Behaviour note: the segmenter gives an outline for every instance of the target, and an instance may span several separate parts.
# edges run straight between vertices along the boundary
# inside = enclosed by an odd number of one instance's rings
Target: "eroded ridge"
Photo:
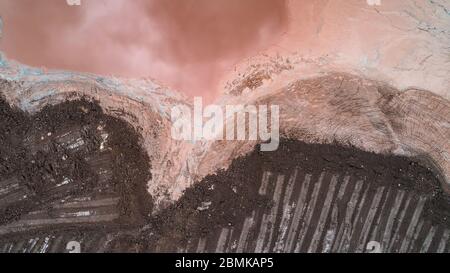
[[[243,94],[227,97],[227,102],[260,105],[280,105],[280,134],[288,138],[297,139],[310,143],[338,143],[344,146],[354,146],[362,150],[384,154],[391,154],[418,158],[436,169],[442,183],[444,190],[448,190],[450,179],[450,141],[450,105],[449,101],[428,91],[413,89],[400,91],[385,83],[366,79],[346,73],[329,73],[321,76],[313,76],[300,80],[293,78],[274,80],[274,82]],[[245,154],[253,149],[253,144],[245,143],[216,142],[209,145],[209,152],[204,154],[199,164],[199,172],[210,173],[218,166],[224,168],[238,155]]]

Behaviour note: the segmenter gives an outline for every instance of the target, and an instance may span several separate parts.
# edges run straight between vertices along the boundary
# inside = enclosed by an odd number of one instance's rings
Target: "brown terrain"
[[[274,92],[252,95],[253,103],[271,103],[280,105],[281,146],[276,152],[260,152],[256,143],[231,141],[188,143],[167,138],[170,124],[169,116],[150,110],[138,113],[146,104],[115,95],[101,95],[113,91],[76,82],[54,94],[37,100],[30,100],[43,88],[58,86],[58,82],[47,84],[33,84],[30,89],[17,82],[3,81],[2,117],[2,216],[0,230],[1,249],[6,252],[62,252],[70,241],[80,242],[84,252],[171,252],[176,251],[205,252],[364,252],[369,241],[378,241],[385,252],[447,252],[450,233],[448,223],[449,213],[447,143],[448,130],[443,124],[448,123],[448,101],[425,91],[411,90],[400,92],[387,85],[346,74],[337,73],[298,81]],[[13,105],[22,105],[28,99],[35,111],[25,112]],[[249,101],[244,94],[233,94],[227,100]],[[167,97],[164,103],[174,103],[177,99]],[[100,95],[89,96],[83,89],[90,91]],[[24,91],[27,96],[15,96]]]
[[[197,10],[188,5],[179,10],[162,3],[159,11],[172,10],[154,22],[168,36],[156,41],[146,41],[159,35],[128,36],[137,28],[135,23],[150,10],[140,1],[128,6],[110,6],[105,16],[103,6],[84,6],[75,12],[64,5],[64,13],[40,6],[23,21],[14,14],[15,1],[5,1],[5,31],[2,35],[2,48],[9,57],[0,52],[0,252],[71,252],[74,241],[85,252],[372,252],[371,244],[378,244],[381,252],[450,252],[450,116],[449,7],[447,1],[382,1],[381,6],[369,6],[367,1],[287,0],[272,6],[274,2],[266,1],[260,15],[247,22],[249,12],[253,14],[252,0],[242,10],[235,4],[218,9],[214,5],[209,7],[217,19],[207,32],[198,31],[211,17],[201,17],[184,28],[185,10],[197,15]],[[117,74],[127,77],[140,77],[148,70],[171,86],[188,89],[186,95],[199,94],[223,108],[227,105],[279,105],[281,146],[275,152],[259,152],[260,141],[179,141],[171,137],[171,107],[181,104],[193,108],[192,99],[148,78],[135,79],[101,75]],[[115,19],[122,12],[128,13],[129,24],[114,33]],[[31,25],[46,14],[56,22],[36,26],[36,32],[28,33]],[[85,71],[81,73],[35,68],[42,66]],[[89,18],[83,33],[76,27],[80,18]],[[103,32],[88,27],[98,24],[98,17],[105,21]],[[233,13],[234,23],[249,26],[240,30],[228,21]],[[71,34],[60,39],[52,39],[51,33]],[[66,37],[76,37],[85,42],[76,45]],[[21,64],[9,59],[16,58],[36,67]],[[227,116],[224,127],[235,119]],[[120,45],[112,51],[106,45]],[[198,93],[194,88],[213,91]],[[177,23],[170,25],[172,14]]]

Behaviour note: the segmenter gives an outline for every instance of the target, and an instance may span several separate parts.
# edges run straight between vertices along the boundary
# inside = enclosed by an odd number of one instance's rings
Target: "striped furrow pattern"
[[[0,245],[0,253],[66,253],[74,251],[74,249],[70,247],[72,242],[77,242],[80,246],[79,252],[98,252],[100,253],[106,250],[106,246],[108,242],[108,238],[106,235],[93,233],[85,234],[66,232],[57,234],[51,235],[39,235],[31,236],[28,238],[23,237]]]
[[[381,186],[351,175],[327,172],[315,173],[305,173],[298,168],[287,174],[272,173],[268,171],[264,172],[258,194],[271,198],[272,204],[268,209],[257,210],[237,224],[212,232],[206,237],[192,240],[184,247],[179,247],[178,252],[255,252],[259,253],[288,252],[335,252],[339,253],[356,252],[449,252],[450,229],[445,225],[431,222],[424,213],[424,208],[429,197],[413,191],[393,186]],[[372,249],[371,244],[379,245],[381,249]]]

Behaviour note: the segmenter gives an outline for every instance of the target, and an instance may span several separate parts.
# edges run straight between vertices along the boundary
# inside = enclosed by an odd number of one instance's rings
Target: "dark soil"
[[[229,168],[208,176],[186,191],[180,200],[155,216],[149,217],[152,207],[151,198],[147,192],[146,185],[150,178],[150,164],[148,156],[142,148],[140,136],[128,123],[105,114],[97,103],[84,99],[46,107],[38,113],[32,116],[18,109],[13,109],[0,96],[0,181],[14,177],[19,179],[21,187],[25,187],[31,197],[23,201],[14,202],[5,207],[0,207],[0,226],[9,223],[36,208],[69,196],[95,194],[99,178],[96,171],[85,161],[90,154],[97,152],[101,139],[96,129],[100,123],[109,134],[108,145],[112,154],[113,175],[111,182],[114,192],[120,195],[120,225],[105,225],[91,229],[92,234],[111,234],[113,238],[107,251],[175,251],[177,247],[197,238],[203,237],[220,228],[233,226],[256,210],[269,208],[273,205],[271,199],[258,194],[262,175],[266,171],[277,173],[290,173],[296,167],[300,166],[304,172],[316,174],[326,171],[351,174],[381,186],[399,188],[430,197],[425,206],[425,217],[437,224],[450,225],[450,198],[442,191],[437,177],[432,169],[423,166],[410,158],[380,155],[361,151],[354,148],[335,145],[309,144],[284,138],[276,152],[263,152],[257,147],[248,155],[234,160]],[[81,128],[86,144],[84,149],[71,151],[55,140],[40,142],[42,135],[74,127]],[[55,181],[60,181],[62,177],[70,177],[78,186],[69,191],[49,195],[48,188]],[[83,233],[85,226],[70,227],[70,231],[86,237],[91,233]],[[40,232],[51,234],[59,230],[49,229]],[[95,251],[94,243],[90,250]]]
[[[0,181],[12,177],[17,177],[20,181],[20,186],[25,187],[32,198],[16,202],[0,208],[0,224],[5,224],[17,219],[22,215],[39,206],[43,206],[49,202],[71,196],[93,194],[98,182],[97,171],[87,164],[86,158],[97,152],[101,141],[97,128],[99,123],[109,135],[108,140],[108,148],[112,155],[113,174],[111,184],[114,192],[121,196],[119,208],[123,223],[140,221],[147,217],[152,208],[151,198],[146,189],[146,185],[150,178],[149,168],[150,164],[147,154],[142,148],[140,137],[129,124],[122,120],[104,114],[99,105],[86,99],[63,103],[55,106],[47,106],[40,112],[32,116],[18,109],[13,109],[4,99],[0,97]],[[83,149],[68,150],[64,144],[54,139],[44,140],[48,135],[71,128],[80,128],[81,134],[85,144]],[[57,181],[61,181],[62,177],[69,177],[78,185],[70,191],[65,191],[54,194],[48,194],[49,187]]]
[[[268,170],[277,173],[290,173],[295,167],[300,166],[304,172],[316,174],[326,171],[338,173],[349,173],[381,186],[387,186],[415,192],[420,196],[424,195],[432,197],[425,205],[425,216],[435,223],[450,225],[450,198],[441,190],[439,181],[431,169],[423,166],[410,158],[396,156],[380,155],[366,152],[350,147],[345,148],[337,145],[309,144],[294,140],[283,139],[279,148],[276,152],[263,152],[257,147],[249,155],[234,160],[229,168],[208,176],[193,187],[186,190],[182,198],[176,203],[164,211],[152,221],[155,230],[158,235],[150,240],[148,250],[159,249],[174,251],[177,247],[195,239],[207,236],[209,233],[221,228],[234,226],[259,208],[271,207],[271,201],[258,194],[263,171]],[[203,203],[211,201],[209,209],[202,211],[197,210]]]

